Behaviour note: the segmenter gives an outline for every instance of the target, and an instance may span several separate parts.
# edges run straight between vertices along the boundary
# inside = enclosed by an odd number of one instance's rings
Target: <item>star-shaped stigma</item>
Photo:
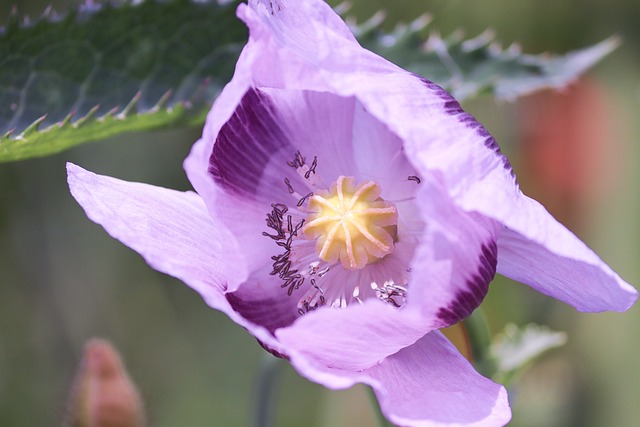
[[[397,209],[393,204],[382,199],[380,186],[375,181],[366,181],[356,186],[355,178],[340,176],[329,191],[317,191],[309,200],[308,209],[311,213],[302,230],[305,237],[309,239],[316,239],[316,251],[319,258],[328,263],[341,262],[344,268],[351,270],[357,270],[384,257],[393,250],[398,218]]]

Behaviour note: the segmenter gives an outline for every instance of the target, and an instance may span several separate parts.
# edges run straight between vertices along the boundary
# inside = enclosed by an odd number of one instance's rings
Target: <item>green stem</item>
[[[475,362],[474,364],[480,373],[488,377],[494,376],[496,369],[495,363],[490,353],[490,348],[492,340],[492,336],[488,322],[484,314],[480,308],[477,308],[468,318],[463,321],[463,325],[466,331],[469,341],[473,358]]]
[[[256,382],[254,417],[254,427],[274,427],[276,424],[276,390],[279,382],[278,379],[282,365],[281,360],[267,353],[266,353],[261,363]]]
[[[379,403],[375,394],[372,388],[368,386],[368,392],[370,399],[371,404],[373,408],[376,419],[379,427],[394,427],[385,417],[381,411]]]

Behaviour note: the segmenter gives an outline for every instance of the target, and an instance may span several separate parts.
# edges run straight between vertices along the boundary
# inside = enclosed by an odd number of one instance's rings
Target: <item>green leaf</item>
[[[456,32],[443,39],[436,32],[427,33],[431,19],[425,14],[407,25],[398,25],[391,33],[381,30],[380,25],[384,20],[383,14],[379,13],[360,25],[350,25],[363,46],[380,54],[403,68],[423,76],[448,90],[460,101],[486,92],[496,97],[511,100],[541,89],[564,87],[594,65],[618,46],[618,40],[613,37],[590,47],[559,56],[523,54],[518,46],[514,45],[506,49],[500,47],[489,30],[474,38],[465,40],[461,32]]]
[[[33,24],[19,23],[15,15],[5,28],[0,31],[0,151],[0,161],[9,161],[51,154],[81,143],[98,140],[125,132],[167,128],[202,123],[209,107],[225,83],[231,78],[238,55],[247,38],[246,26],[235,17],[235,5],[222,5],[215,2],[199,3],[188,0],[160,1],[149,0],[140,4],[125,3],[118,6],[82,6],[62,17],[48,10],[43,18]]]
[[[499,382],[507,385],[532,362],[546,352],[552,349],[563,346],[567,341],[566,333],[553,331],[546,327],[534,324],[530,324],[522,328],[512,324],[507,324],[502,332],[495,337],[490,349],[497,371],[493,378]]]
[[[0,162],[49,155],[82,143],[99,140],[126,132],[168,128],[202,123],[209,107],[225,83],[230,80],[237,57],[247,37],[247,29],[235,16],[236,3],[187,0],[148,0],[141,3],[125,1],[119,5],[93,6],[89,3],[60,16],[48,10],[42,18],[34,23],[20,23],[16,14],[0,32]],[[458,32],[444,39],[427,33],[429,18],[422,17],[391,32],[382,31],[383,16],[378,14],[367,21],[351,27],[363,45],[404,67],[437,83],[449,90],[460,100],[486,93],[502,98],[513,98],[546,87],[560,87],[575,78],[615,48],[617,41],[610,39],[590,48],[557,57],[525,55],[514,48],[500,49],[489,32],[467,41]]]

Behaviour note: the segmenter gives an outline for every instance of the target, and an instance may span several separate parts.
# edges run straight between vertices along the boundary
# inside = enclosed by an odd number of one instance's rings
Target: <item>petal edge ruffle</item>
[[[579,311],[598,312],[607,310],[625,311],[635,303],[638,295],[636,290],[622,279],[613,271],[590,249],[572,233],[556,220],[537,202],[522,195],[519,212],[520,218],[514,225],[519,228],[512,229],[508,226],[503,229],[498,239],[498,273],[529,285],[544,294],[548,295],[573,306]]]
[[[110,235],[136,251],[155,269],[180,279],[202,295],[211,306],[228,312],[224,293],[226,289],[227,264],[222,261],[223,250],[232,260],[233,248],[229,247],[227,232],[213,225],[201,198],[193,192],[181,192],[139,183],[133,183],[95,174],[70,163],[67,166],[69,186],[72,194],[91,220],[103,226]]]
[[[470,364],[440,332],[432,332],[368,369],[360,372],[310,364],[307,358],[300,359],[294,352],[291,362],[301,374],[332,389],[347,388],[358,382],[373,386],[385,417],[398,425],[412,427],[501,427],[509,422],[511,415],[506,391],[504,387],[478,374]]]

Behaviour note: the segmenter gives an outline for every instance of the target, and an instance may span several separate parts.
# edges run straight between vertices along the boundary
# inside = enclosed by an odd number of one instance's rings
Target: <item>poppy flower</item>
[[[250,38],[239,59],[234,76],[213,105],[201,137],[183,165],[196,192],[182,192],[100,176],[69,164],[69,187],[90,218],[141,255],[153,268],[178,278],[200,293],[210,306],[222,311],[256,337],[265,349],[290,361],[302,376],[336,390],[361,382],[373,386],[385,417],[402,426],[502,426],[511,419],[505,388],[479,375],[438,330],[464,319],[480,304],[496,271],[571,305],[581,311],[627,310],[638,294],[568,230],[552,218],[541,205],[521,194],[511,167],[491,135],[444,90],[361,47],[342,20],[323,1],[252,0],[238,7],[238,16],[249,26]]]

